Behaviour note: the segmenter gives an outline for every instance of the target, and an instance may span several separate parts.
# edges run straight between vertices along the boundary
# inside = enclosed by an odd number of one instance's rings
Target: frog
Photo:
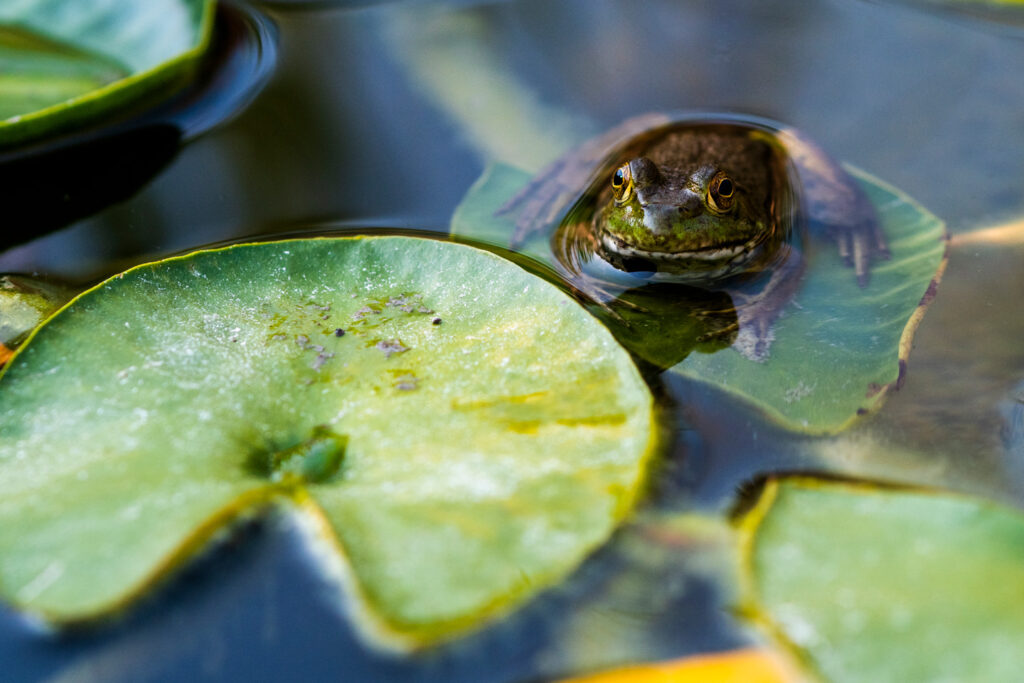
[[[711,336],[732,335],[732,346],[750,360],[764,362],[770,356],[774,324],[797,290],[806,264],[807,240],[830,241],[861,288],[869,286],[871,263],[889,257],[886,241],[874,207],[849,173],[802,132],[761,118],[732,115],[650,113],[634,117],[575,148],[550,164],[498,210],[497,214],[517,214],[511,244],[514,249],[539,231],[552,228],[552,249],[571,278],[587,283],[584,289],[605,306],[616,290],[583,278],[591,260],[649,282],[679,283],[727,295],[732,304],[724,309],[694,311],[696,317],[711,318],[732,315],[730,323],[712,328]]]

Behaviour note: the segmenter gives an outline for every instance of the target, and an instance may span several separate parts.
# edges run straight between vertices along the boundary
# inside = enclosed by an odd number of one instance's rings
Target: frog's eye
[[[735,188],[733,181],[723,173],[718,173],[712,180],[709,186],[707,200],[711,208],[718,211],[726,211],[731,207]]]
[[[627,202],[631,198],[634,186],[629,164],[627,163],[617,168],[612,176],[611,183],[615,200],[619,204]]]

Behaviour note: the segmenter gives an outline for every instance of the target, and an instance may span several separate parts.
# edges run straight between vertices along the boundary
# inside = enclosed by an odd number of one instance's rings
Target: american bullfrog
[[[604,275],[591,277],[584,289],[604,300],[612,298],[598,282],[613,269],[648,282],[682,283],[729,294],[734,321],[713,334],[736,334],[732,344],[748,358],[765,360],[772,340],[772,325],[797,288],[804,265],[804,237],[822,236],[832,241],[862,287],[868,286],[870,262],[888,253],[874,209],[856,182],[834,161],[801,134],[759,119],[648,114],[629,120],[556,160],[499,210],[499,214],[518,211],[513,246],[554,225],[552,248],[572,279],[597,272],[592,262],[602,262]],[[697,315],[710,316],[714,311],[697,311]]]

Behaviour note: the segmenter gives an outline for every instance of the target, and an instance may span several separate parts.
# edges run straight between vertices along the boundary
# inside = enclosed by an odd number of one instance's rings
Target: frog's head
[[[659,165],[646,156],[640,156],[618,166],[610,176],[610,195],[606,192],[607,201],[595,214],[594,227],[604,249],[618,258],[652,262],[658,270],[682,272],[719,270],[732,264],[741,265],[776,229],[766,188],[760,178],[738,177],[721,166],[706,159],[684,166]]]

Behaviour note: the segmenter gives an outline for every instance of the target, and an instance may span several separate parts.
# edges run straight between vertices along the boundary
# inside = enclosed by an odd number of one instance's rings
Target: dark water
[[[0,272],[40,273],[83,283],[147,259],[213,242],[301,230],[379,226],[445,231],[453,209],[486,164],[480,138],[516,147],[517,125],[545,125],[577,140],[639,112],[690,108],[759,114],[800,128],[836,155],[907,191],[959,233],[1024,215],[1024,35],[1012,25],[945,12],[923,13],[915,4],[829,0],[814,2],[524,0],[500,3],[268,3],[262,7],[274,26],[258,23],[223,55],[231,66],[208,70],[215,96],[200,87],[138,129],[140,139],[100,140],[62,167],[86,183],[82,203],[60,212],[46,196],[25,204],[1,182],[2,205],[17,207],[4,222]],[[297,677],[363,681],[530,681],[632,660],[725,649],[759,638],[729,612],[728,581],[716,581],[715,551],[713,542],[685,538],[678,549],[636,553],[648,545],[640,526],[629,527],[568,581],[498,625],[458,643],[406,661],[374,653],[357,642],[293,528],[278,520],[245,529],[120,623],[84,634],[40,635],[8,611],[0,612],[0,675],[18,680],[261,680]],[[941,292],[918,333],[908,382],[877,416],[832,439],[794,437],[766,423],[758,413],[707,388],[672,377],[658,383],[675,435],[643,513],[646,519],[664,511],[725,511],[738,488],[760,473],[799,468],[936,484],[1015,502],[1024,501],[1024,485],[1013,393],[1024,374],[1024,247],[965,246],[954,250]],[[502,109],[508,124],[477,131],[425,81],[423,57],[451,30],[463,31],[522,88]],[[247,103],[273,60],[277,65],[264,90],[235,118],[207,132],[213,123]],[[26,157],[19,175],[55,167]],[[541,163],[545,146],[518,151]]]

